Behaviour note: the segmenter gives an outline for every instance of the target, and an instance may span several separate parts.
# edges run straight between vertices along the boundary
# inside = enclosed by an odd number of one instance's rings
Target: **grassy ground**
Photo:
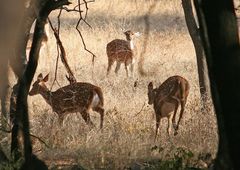
[[[150,161],[168,160],[172,161],[179,160],[173,156],[181,150],[183,156],[188,155],[187,151],[191,151],[194,155],[190,161],[190,165],[203,167],[199,161],[199,155],[210,154],[214,157],[216,152],[218,140],[214,112],[210,100],[208,107],[201,110],[200,106],[198,81],[195,55],[193,46],[186,27],[180,1],[176,0],[165,1],[143,0],[132,1],[126,0],[99,0],[89,4],[88,21],[92,28],[88,27],[82,23],[80,28],[87,46],[96,56],[94,67],[92,65],[92,56],[84,50],[79,36],[74,27],[79,16],[64,12],[62,16],[61,38],[65,47],[69,63],[78,81],[90,82],[102,88],[105,100],[105,111],[104,128],[100,132],[98,128],[90,129],[83,121],[80,115],[72,114],[66,117],[63,127],[58,127],[57,116],[40,96],[29,97],[31,133],[35,134],[45,141],[49,146],[48,148],[38,141],[34,139],[34,152],[49,163],[50,168],[54,166],[54,162],[60,160],[71,164],[76,163],[87,169],[121,169],[138,166],[153,169],[159,169]],[[169,77],[177,74],[183,76],[189,81],[191,87],[183,120],[180,126],[179,135],[170,137],[166,136],[167,120],[162,120],[159,137],[155,143],[153,138],[155,126],[154,112],[152,106],[147,106],[147,85],[152,80],[156,86]],[[137,65],[135,66],[134,77],[126,78],[125,71],[122,67],[118,76],[114,75],[113,68],[110,76],[106,77],[107,60],[106,51],[106,44],[116,38],[124,38],[123,31],[128,29],[142,32],[142,36],[135,40],[139,55],[142,51],[144,42],[148,36],[146,51],[140,60],[144,59],[143,67],[148,76],[141,76],[138,72]],[[51,86],[54,78],[57,53],[55,40],[51,32],[50,39],[47,46],[42,49],[36,76],[40,73],[46,74],[50,72],[50,82],[46,85]],[[60,62],[58,68],[57,80],[61,86],[67,85],[66,71]],[[150,30],[148,34],[144,33],[146,15],[149,16]],[[95,124],[99,127],[99,115],[92,112],[91,117]],[[50,15],[55,25],[57,12]],[[58,89],[59,85],[55,83],[52,90]],[[133,86],[135,81],[139,82],[138,87]],[[185,161],[189,162],[187,157]]]

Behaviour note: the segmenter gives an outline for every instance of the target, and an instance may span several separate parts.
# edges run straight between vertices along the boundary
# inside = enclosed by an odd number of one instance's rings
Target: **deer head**
[[[153,89],[153,84],[151,81],[148,85],[148,103],[149,105],[153,104],[156,94],[156,89]]]
[[[46,81],[47,83],[49,75],[48,73],[43,79],[42,73],[40,73],[37,78],[37,80],[33,83],[32,88],[29,93],[30,97],[31,96],[38,94],[40,94],[38,93],[42,90],[48,90],[48,89],[45,84]]]
[[[124,33],[126,37],[127,40],[130,41],[134,38],[132,37],[139,37],[141,34],[138,32],[135,33],[130,30],[126,31]]]

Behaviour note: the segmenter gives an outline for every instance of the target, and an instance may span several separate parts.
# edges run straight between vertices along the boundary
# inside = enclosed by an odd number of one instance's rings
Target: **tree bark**
[[[37,18],[34,32],[32,45],[31,48],[29,55],[29,60],[25,71],[22,77],[20,77],[19,82],[19,88],[17,98],[16,112],[16,116],[18,124],[21,128],[18,129],[18,131],[22,131],[23,135],[24,143],[24,157],[25,159],[22,170],[24,167],[28,167],[29,169],[33,169],[37,168],[36,165],[42,162],[36,158],[37,157],[32,154],[32,147],[30,139],[29,130],[29,126],[28,107],[27,100],[28,94],[32,80],[34,76],[38,63],[39,56],[39,52],[41,47],[42,38],[44,33],[44,27],[47,20],[47,18],[51,11],[54,10],[63,5],[67,5],[69,4],[68,0],[61,0],[57,1],[49,0],[40,7],[39,14]]]
[[[239,155],[240,145],[239,147],[240,139],[240,101],[239,103],[240,95],[239,89],[240,85],[240,50],[238,34],[238,30],[234,8],[233,1],[219,0],[194,0],[197,12],[201,30],[201,36],[204,42],[204,47],[206,54],[210,78],[212,95],[217,117],[219,134],[219,144],[216,162],[215,163],[215,169],[218,170],[240,169]]]
[[[53,28],[54,32],[54,35],[57,41],[57,43],[61,52],[60,56],[61,58],[61,60],[66,69],[67,73],[68,71],[68,76],[65,77],[68,79],[68,80],[70,84],[76,83],[77,81],[69,65],[66,57],[66,53],[63,45],[58,34],[57,30]],[[53,26],[50,23],[51,27]]]
[[[20,148],[21,145],[23,147],[24,144],[20,142],[19,126],[19,121],[18,116],[16,111],[17,99],[17,95],[19,88],[19,80],[22,76],[26,67],[26,50],[29,34],[31,27],[39,12],[40,3],[41,4],[42,4],[44,0],[36,2],[36,0],[32,0],[29,7],[25,8],[22,3],[20,9],[23,13],[21,18],[19,19],[22,21],[17,28],[15,32],[16,37],[14,37],[15,42],[11,44],[14,48],[15,50],[9,58],[10,62],[10,64],[18,80],[17,84],[14,85],[10,101],[10,121],[12,124],[12,133],[11,150],[12,156],[15,160],[16,161],[20,158],[23,153],[23,152]]]
[[[24,163],[20,169],[39,169],[43,170],[47,168],[45,164],[32,154],[32,147],[29,134],[29,125],[28,110],[27,99],[29,88],[37,67],[39,52],[41,46],[42,36],[44,32],[44,26],[50,12],[64,5],[68,5],[69,4],[68,0],[60,0],[56,1],[52,0],[30,0],[30,7],[25,7],[25,3],[29,0],[14,0],[10,1],[4,1],[0,7],[0,24],[1,22],[0,33],[1,37],[0,42],[0,62],[2,65],[0,68],[0,72],[2,74],[0,85],[0,89],[1,99],[5,96],[1,94],[4,90],[4,85],[7,81],[7,63],[10,61],[11,66],[15,74],[18,79],[18,83],[14,87],[11,99],[11,119],[13,123],[12,134],[11,152],[14,154],[15,161],[22,156],[19,151],[19,144],[18,137],[23,133]],[[29,62],[26,64],[26,48],[29,34],[33,21],[37,18],[32,45],[29,56]],[[1,151],[0,155],[4,157],[4,155]],[[11,8],[11,10],[7,9]]]
[[[208,71],[205,54],[203,47],[201,38],[199,33],[199,29],[197,25],[195,20],[193,11],[192,6],[191,0],[182,0],[182,5],[184,12],[185,19],[188,30],[194,46],[196,55],[198,72],[199,80],[199,84],[201,97],[202,103],[203,108],[207,106],[208,104],[208,102],[206,101],[210,95],[210,87],[208,75]]]

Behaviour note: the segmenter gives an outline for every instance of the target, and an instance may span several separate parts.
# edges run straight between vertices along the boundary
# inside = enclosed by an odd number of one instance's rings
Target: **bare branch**
[[[35,138],[45,145],[47,148],[50,148],[48,144],[46,144],[46,142],[39,137],[35,135],[31,134],[29,134],[30,136]],[[0,131],[4,132],[5,133],[12,133],[12,131],[8,129],[6,129],[0,126]]]
[[[54,80],[51,87],[51,90],[54,84],[55,81],[57,83],[59,87],[61,87],[58,81],[57,80],[57,72],[59,57],[60,56],[59,47],[57,43],[57,57],[55,69],[55,73]],[[58,35],[60,32],[60,28],[61,24],[60,23],[60,19],[62,12],[62,10],[60,10],[58,15],[57,18],[58,23],[57,21],[58,25],[57,24],[58,31]],[[51,27],[53,31],[53,26],[51,26]]]
[[[142,107],[139,112],[136,113],[135,116],[138,116],[143,110],[145,106],[145,101],[143,105],[142,106]]]
[[[4,132],[5,133],[11,133],[13,131],[3,128],[1,125],[0,127],[0,131]]]
[[[79,27],[81,21],[85,21],[83,22],[85,23],[89,26],[90,26],[91,29],[91,26],[87,23],[85,19],[83,19],[81,12],[79,12],[79,18],[75,28],[76,28],[76,29],[78,32],[84,47],[84,50],[91,54],[93,58],[92,59],[92,64],[94,64],[94,60],[96,56],[91,51],[87,49],[84,39],[81,32],[78,27]],[[81,5],[80,0],[78,0],[78,7],[79,11],[81,11]],[[83,2],[86,4],[86,1]]]
[[[66,53],[63,45],[61,41],[59,36],[60,24],[60,17],[62,9],[61,11],[60,9],[58,24],[58,31],[55,27],[54,29],[53,26],[50,20],[49,21],[52,31],[53,30],[55,38],[56,38],[56,41],[58,49],[58,59],[59,57],[59,48],[61,52],[61,60],[67,71],[69,75],[70,76],[66,76],[68,80],[70,83],[71,84],[75,83],[76,82],[77,82],[75,77],[74,76],[74,75],[69,65],[68,64],[66,56]],[[57,65],[56,67],[55,74],[57,71]]]
[[[61,7],[61,10],[65,10],[67,12],[82,12],[84,11],[80,11],[76,9],[70,9],[66,7]]]
[[[86,20],[88,12],[88,5],[86,1],[87,0],[83,0],[85,5],[86,10],[84,18],[84,20]]]
[[[84,2],[77,5],[72,9],[75,9],[79,7],[79,6],[85,4],[93,2],[95,2],[95,0],[92,0],[88,1],[84,1]]]
[[[54,84],[56,81],[59,86],[60,86],[60,85],[57,80],[57,73],[58,69],[56,68],[58,68],[59,54],[59,48],[57,43],[57,57],[56,61],[55,70],[54,79],[50,88],[51,91],[52,89]],[[48,21],[50,26],[52,30],[54,30],[51,20],[48,18]],[[58,19],[60,16],[62,11],[61,9],[58,15]],[[60,23],[58,26],[58,31],[60,28]]]
[[[62,62],[67,70],[67,71],[69,75],[67,78],[71,85],[72,84],[74,83],[77,82],[75,77],[74,76],[72,71],[68,64],[66,56],[66,52],[65,51],[64,46],[63,46],[59,36],[58,37],[58,32],[55,28],[53,31],[54,31],[55,38],[56,38],[58,46],[59,46],[61,52],[61,56],[60,54]]]
[[[34,138],[35,138],[40,142],[44,144],[47,148],[50,148],[48,144],[43,140],[39,137],[35,135],[31,134],[29,135]]]
[[[83,3],[80,2],[80,0],[78,0],[78,5],[77,5],[72,9],[70,9],[66,7],[61,7],[58,17],[58,29],[54,29],[51,23],[50,25],[51,27],[57,40],[57,48],[58,52],[56,65],[55,72],[55,76],[53,84],[56,80],[57,74],[58,61],[59,55],[59,48],[61,52],[61,59],[63,63],[66,68],[69,75],[67,78],[69,80],[70,84],[76,82],[76,78],[74,77],[73,73],[67,63],[66,58],[66,54],[63,46],[61,42],[59,37],[60,23],[60,18],[62,10],[64,10],[68,12],[78,12],[79,14],[79,18],[76,25],[76,29],[78,32],[85,50],[86,51],[92,55],[92,65],[94,65],[94,61],[95,57],[96,57],[94,53],[87,49],[83,36],[79,28],[80,22],[82,21],[91,28],[90,24],[86,21],[87,16],[88,12],[88,3],[92,2],[96,2],[94,1],[89,1],[83,0]],[[85,9],[85,13],[86,14],[82,15],[81,5],[84,5]]]

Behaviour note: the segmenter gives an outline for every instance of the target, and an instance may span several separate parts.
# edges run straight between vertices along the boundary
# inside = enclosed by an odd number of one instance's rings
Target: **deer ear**
[[[141,33],[140,32],[136,32],[134,35],[137,37],[141,36]]]
[[[151,81],[148,85],[148,90],[153,90],[153,83]]]
[[[49,74],[47,74],[43,79],[44,82],[47,82],[49,78]]]
[[[39,81],[43,79],[42,73],[40,73],[37,78],[38,81],[39,79]]]
[[[132,32],[128,29],[127,29],[122,32],[126,35],[130,34],[128,33],[130,32]]]

